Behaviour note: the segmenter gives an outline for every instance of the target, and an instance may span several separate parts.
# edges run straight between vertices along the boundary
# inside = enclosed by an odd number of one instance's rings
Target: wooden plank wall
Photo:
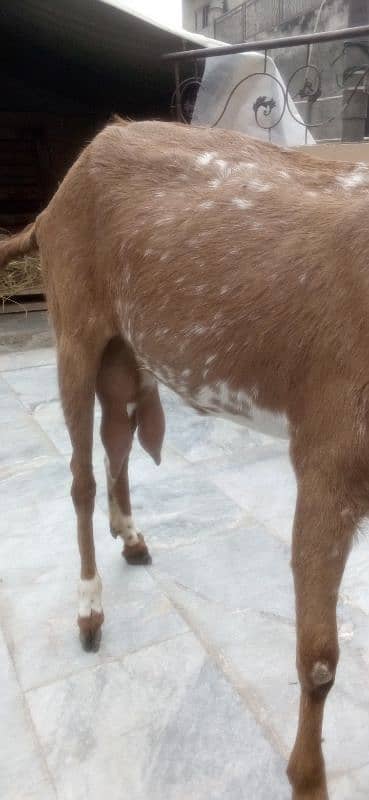
[[[86,116],[61,116],[39,112],[0,112],[0,228],[14,230],[28,223],[46,205],[60,182],[82,148],[90,139],[102,124],[103,120]]]
[[[0,111],[0,232],[14,232],[32,221],[47,204],[67,171],[81,150],[103,124],[105,120],[90,116],[62,115],[39,112],[8,112]],[[35,287],[34,291],[21,292],[6,302],[0,302],[0,314],[45,309],[41,287]]]

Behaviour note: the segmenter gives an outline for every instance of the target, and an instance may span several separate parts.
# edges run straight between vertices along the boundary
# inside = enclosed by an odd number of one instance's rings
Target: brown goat
[[[146,545],[136,531],[131,516],[127,469],[129,451],[136,424],[142,444],[159,462],[164,421],[155,379],[164,382],[198,410],[252,420],[259,410],[286,415],[298,488],[292,559],[296,596],[297,630],[297,663],[302,692],[297,740],[287,769],[295,800],[324,800],[328,797],[321,741],[324,701],[334,681],[338,657],[336,606],[339,586],[356,527],[369,508],[369,280],[366,225],[369,171],[365,165],[319,162],[307,156],[248,139],[236,133],[155,122],[109,125],[81,154],[50,203],[30,229],[0,245],[0,262],[36,246],[40,251],[49,308],[56,335],[61,398],[72,442],[72,494],[77,514],[81,567],[79,623],[85,640],[92,644],[102,624],[101,585],[95,562],[92,523],[95,489],[92,467],[93,408],[96,391],[103,406],[102,437],[106,450],[112,531],[124,538],[126,559],[135,563],[149,559]]]

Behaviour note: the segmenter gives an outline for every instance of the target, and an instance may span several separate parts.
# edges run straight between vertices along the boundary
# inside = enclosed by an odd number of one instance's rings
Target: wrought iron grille
[[[369,135],[368,97],[369,83],[369,26],[305,35],[187,51],[165,55],[164,59],[173,61],[175,66],[175,88],[172,101],[172,111],[178,120],[189,123],[201,82],[201,63],[207,58],[237,53],[258,51],[264,54],[263,71],[256,72],[240,80],[232,87],[221,114],[213,123],[213,127],[221,124],[224,113],[244,82],[263,75],[268,76],[269,84],[276,87],[274,96],[256,95],[251,107],[257,125],[270,133],[281,120],[284,114],[290,114],[298,124],[304,126],[306,141],[310,130],[314,138],[322,140],[347,139],[362,139]],[[283,73],[284,86],[278,78],[268,70],[268,51],[281,49],[291,53],[291,68],[289,74]],[[336,45],[330,49],[331,57],[327,63],[321,55],[316,62],[312,46],[324,42]],[[362,136],[345,135],[344,127],[350,132],[349,120],[361,118]],[[337,120],[343,121],[342,136],[330,135]],[[185,62],[187,70],[186,79],[181,79],[181,66]],[[188,77],[188,64],[193,62],[193,77]],[[275,7],[283,10],[283,0],[276,0]],[[237,14],[240,8],[255,5],[255,0],[234,10]],[[301,4],[304,0],[296,0],[296,5]],[[296,63],[296,52],[301,54]],[[324,84],[324,97],[322,90]]]

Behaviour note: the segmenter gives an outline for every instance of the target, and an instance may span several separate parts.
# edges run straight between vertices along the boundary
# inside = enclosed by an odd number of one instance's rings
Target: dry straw
[[[42,283],[40,261],[38,256],[28,256],[13,260],[4,268],[0,272],[0,300],[3,304],[8,300],[20,295],[29,293],[42,292],[41,285]],[[1,232],[0,239],[6,238]]]

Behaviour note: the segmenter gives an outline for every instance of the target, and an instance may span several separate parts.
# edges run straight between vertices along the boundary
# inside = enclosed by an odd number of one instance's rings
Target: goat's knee
[[[328,694],[334,683],[336,670],[339,657],[339,651],[336,634],[336,630],[325,633],[318,629],[301,635],[298,647],[297,661],[297,665],[300,683],[303,690],[313,698],[321,699]]]

